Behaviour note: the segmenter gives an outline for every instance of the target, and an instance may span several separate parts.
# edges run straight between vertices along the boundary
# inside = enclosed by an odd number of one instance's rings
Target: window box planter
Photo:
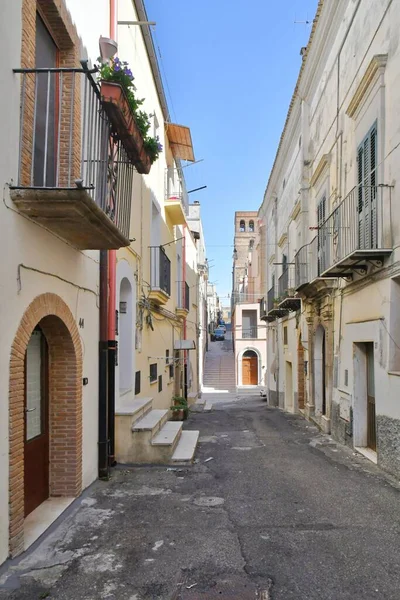
[[[114,129],[121,141],[130,159],[135,166],[138,172],[142,174],[149,174],[151,167],[151,160],[145,149],[143,137],[139,129],[129,106],[123,87],[117,83],[101,80],[100,89],[102,104],[107,115],[111,122]]]

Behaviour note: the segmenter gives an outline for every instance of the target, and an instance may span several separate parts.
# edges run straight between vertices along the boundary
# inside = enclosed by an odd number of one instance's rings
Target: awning
[[[166,125],[166,131],[173,155],[176,159],[180,159],[188,161],[195,162],[191,133],[189,127],[170,123]]]
[[[196,349],[196,344],[194,340],[175,340],[174,345],[174,350],[192,350]]]

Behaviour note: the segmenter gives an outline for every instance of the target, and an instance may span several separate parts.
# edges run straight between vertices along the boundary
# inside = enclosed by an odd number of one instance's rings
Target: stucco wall
[[[1,79],[7,92],[2,98],[2,112],[8,116],[2,121],[3,147],[0,163],[0,179],[4,194],[4,201],[1,205],[0,229],[4,258],[1,265],[0,290],[0,316],[2,335],[0,355],[0,455],[2,466],[0,477],[0,563],[6,558],[8,551],[8,392],[10,349],[21,318],[31,301],[38,295],[49,292],[61,297],[70,309],[77,323],[82,322],[79,331],[83,349],[83,377],[88,377],[88,384],[83,387],[83,460],[82,483],[86,488],[97,476],[98,390],[98,251],[81,252],[76,250],[41,227],[28,220],[17,212],[9,196],[7,185],[17,180],[18,164],[20,83],[20,76],[13,74],[12,67],[20,67],[21,31],[21,0],[4,4],[0,26],[0,48],[3,59],[1,69]],[[89,25],[90,19],[85,22],[85,32],[98,38],[98,33]],[[72,10],[72,19],[78,21],[79,8],[68,4]],[[105,19],[103,28],[105,32],[108,26]]]

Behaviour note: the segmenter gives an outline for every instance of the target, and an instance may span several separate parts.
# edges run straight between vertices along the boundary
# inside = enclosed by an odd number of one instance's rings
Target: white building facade
[[[397,3],[390,0],[359,2],[343,0],[333,3],[320,0],[308,46],[302,52],[302,65],[274,164],[259,214],[268,229],[267,236],[276,242],[266,248],[266,281],[262,317],[268,324],[268,393],[271,403],[292,411],[301,410],[321,428],[343,443],[358,449],[389,472],[400,474],[400,439],[398,299],[399,291],[399,212],[398,192],[400,132],[397,116],[400,106],[400,55],[398,43],[399,13]]]

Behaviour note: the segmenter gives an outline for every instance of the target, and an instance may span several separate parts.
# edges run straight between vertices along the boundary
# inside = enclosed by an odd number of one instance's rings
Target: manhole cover
[[[220,497],[201,497],[194,500],[194,504],[198,505],[199,506],[212,507],[219,506],[223,504],[224,504],[224,499]]]

